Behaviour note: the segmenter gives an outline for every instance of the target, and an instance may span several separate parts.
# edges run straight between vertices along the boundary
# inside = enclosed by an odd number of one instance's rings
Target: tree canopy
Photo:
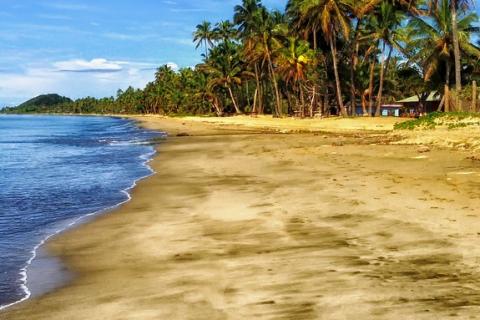
[[[421,92],[436,90],[447,96],[448,104],[460,111],[462,107],[461,98],[471,82],[480,80],[480,44],[472,42],[479,30],[478,18],[468,0],[290,0],[283,12],[269,10],[258,0],[244,0],[233,8],[232,18],[217,22],[204,21],[197,25],[191,38],[201,52],[202,62],[196,66],[175,71],[166,65],[158,68],[154,80],[142,88],[129,88],[118,91],[115,97],[98,99],[89,97],[75,100],[52,98],[53,103],[41,99],[4,110],[6,112],[120,113],[163,114],[167,115],[200,114],[224,115],[241,113],[306,116],[340,114],[345,116],[355,114],[361,104],[363,115],[379,114],[381,105]]]

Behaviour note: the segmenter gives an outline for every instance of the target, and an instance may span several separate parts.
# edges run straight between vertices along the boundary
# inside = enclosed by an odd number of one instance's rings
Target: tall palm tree
[[[314,26],[318,21],[326,41],[329,43],[332,57],[334,74],[335,79],[337,103],[342,115],[346,116],[347,112],[344,106],[338,69],[337,35],[341,34],[345,39],[349,37],[350,31],[350,20],[348,14],[352,9],[352,0],[295,0],[299,2],[295,5],[300,15],[299,20]]]
[[[252,52],[258,37],[260,31],[259,28],[262,24],[265,9],[261,4],[260,0],[243,0],[241,5],[236,5],[234,9],[234,22],[238,27],[240,39],[243,41],[244,46],[244,54],[248,57],[252,58]],[[261,79],[261,71],[259,63],[259,59],[249,59],[248,63],[254,69],[256,87],[253,102],[253,113],[263,113],[263,91]]]
[[[455,70],[455,74],[456,90],[459,94],[462,88],[461,79],[461,63],[460,40],[458,26],[458,10],[461,9],[466,10],[470,4],[470,0],[450,0],[451,19],[453,42],[454,50]]]
[[[350,44],[350,78],[351,112],[353,115],[355,114],[357,89],[356,88],[356,73],[357,69],[360,43],[360,37],[362,33],[362,25],[368,14],[374,11],[380,0],[359,0],[354,2],[351,14],[355,22],[355,26],[354,31],[352,35],[349,40]],[[364,114],[366,113],[364,109]]]
[[[283,21],[284,17],[282,14],[270,13],[265,8],[261,8],[255,15],[255,20],[257,24],[257,27],[252,35],[245,43],[245,55],[248,61],[258,62],[260,66],[266,69],[271,81],[275,98],[275,102],[274,115],[278,117],[282,115],[282,104],[274,64],[275,55],[282,46],[281,41],[277,38],[278,34],[278,27]]]
[[[213,30],[213,34],[214,34],[213,38],[218,41],[222,41],[224,42],[231,41],[237,38],[238,32],[235,28],[235,26],[228,20],[223,20],[215,25],[215,27]]]
[[[315,63],[315,51],[311,50],[308,42],[300,40],[297,38],[291,36],[287,38],[287,45],[283,48],[279,50],[279,53],[276,58],[276,62],[279,71],[288,86],[288,84],[293,84],[294,88],[298,93],[301,103],[301,116],[305,116],[305,98],[303,86],[307,75],[307,68]]]
[[[465,12],[469,9],[470,5],[474,3],[474,0],[449,0],[449,8],[451,12],[451,23],[454,59],[455,71],[455,85],[457,93],[455,101],[458,106],[460,101],[458,98],[458,95],[462,89],[462,85],[461,81],[462,79],[461,52],[458,25],[458,12],[461,11]],[[430,6],[434,11],[438,6],[439,0],[430,0]]]
[[[222,87],[226,89],[236,112],[238,114],[242,113],[233,92],[233,87],[241,85],[242,81],[242,78],[248,74],[243,70],[239,56],[239,52],[236,44],[232,42],[224,42],[214,48],[211,53],[210,58],[204,64],[199,66],[200,70],[208,74],[209,78],[208,84],[208,88],[212,91],[219,87]]]
[[[322,27],[320,25],[321,21],[316,19],[304,19],[303,15],[300,11],[300,4],[303,2],[300,0],[289,0],[286,7],[286,13],[290,18],[292,28],[296,34],[301,35],[306,40],[313,39],[313,50],[317,50],[318,46],[318,33]]]
[[[262,9],[261,0],[243,0],[241,5],[236,5],[234,8],[234,23],[240,28],[238,28],[242,38],[248,37],[250,35],[255,31],[257,26],[256,23],[256,15],[258,11]]]
[[[208,49],[213,46],[214,34],[211,23],[207,21],[203,21],[202,23],[196,26],[196,30],[193,35],[194,37],[193,41],[196,43],[196,47],[197,49],[202,45],[204,46],[205,52],[205,58],[208,59]]]
[[[455,62],[455,45],[453,25],[454,14],[451,10],[449,0],[439,0],[428,18],[418,17],[414,19],[410,22],[414,39],[412,43],[413,47],[418,48],[413,60],[417,60],[424,70],[424,78],[427,82],[432,78],[440,67],[445,69],[444,90],[445,111],[449,111],[449,104],[450,100],[449,95],[451,69]],[[470,42],[471,35],[479,32],[479,28],[474,26],[474,23],[479,20],[476,14],[470,13],[461,17],[456,23],[458,42],[460,51],[465,53],[465,55],[480,57],[480,50]]]
[[[395,8],[395,6],[387,1],[383,1],[380,6],[379,11],[370,18],[369,25],[371,32],[369,38],[377,43],[381,51],[381,57],[379,87],[377,95],[377,103],[375,115],[378,116],[380,115],[383,96],[385,74],[388,69],[394,47],[400,47],[395,40],[396,32],[401,25],[404,18],[404,11],[400,11]]]

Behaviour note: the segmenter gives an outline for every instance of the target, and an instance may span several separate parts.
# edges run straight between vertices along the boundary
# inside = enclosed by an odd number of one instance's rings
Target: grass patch
[[[394,124],[394,129],[397,130],[434,129],[438,126],[445,126],[449,129],[462,128],[472,126],[480,126],[480,113],[460,112],[452,112],[448,113],[438,112],[434,112],[416,119],[400,123]]]

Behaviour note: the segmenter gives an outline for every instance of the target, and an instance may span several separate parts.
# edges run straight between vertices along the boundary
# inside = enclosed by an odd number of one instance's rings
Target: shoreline
[[[157,153],[156,144],[153,144],[151,152],[144,154],[139,158],[143,160],[142,165],[150,171],[150,173],[134,180],[130,186],[119,191],[128,197],[123,201],[111,206],[89,213],[83,215],[65,222],[59,227],[54,227],[51,233],[41,239],[39,243],[35,245],[31,251],[31,256],[20,270],[19,274],[21,283],[20,288],[26,295],[18,300],[8,304],[0,306],[0,314],[5,311],[32,298],[36,298],[67,285],[75,276],[65,269],[60,258],[55,255],[50,254],[48,248],[48,243],[61,235],[92,221],[97,217],[101,215],[112,213],[118,208],[132,200],[131,191],[136,187],[139,182],[156,174],[149,164],[154,158]],[[30,285],[32,272],[38,276],[43,272],[34,269],[38,267],[34,264],[39,257],[46,261],[41,265],[52,264],[50,265],[63,273],[57,275],[58,279],[48,279],[47,288],[37,285],[41,281],[34,279],[37,284],[35,290],[32,290]],[[130,121],[138,125],[133,119],[124,118],[125,120]],[[44,266],[40,266],[39,269],[44,268]],[[37,291],[37,295],[33,291]]]
[[[232,135],[224,128],[162,120],[162,124],[171,134],[152,161],[152,167],[158,174],[142,180],[132,192],[132,200],[110,215],[103,215],[54,239],[48,247],[79,275],[71,284],[37,299],[33,299],[0,313],[0,319],[88,319],[99,315],[112,319],[139,317],[143,319],[174,318],[245,318],[256,314],[265,317],[293,316],[313,319],[322,314],[328,318],[357,314],[359,319],[394,318],[395,314],[428,319],[434,315],[446,316],[453,309],[460,315],[469,314],[469,310],[455,308],[450,304],[461,298],[435,279],[420,275],[435,272],[454,277],[462,264],[467,275],[456,275],[458,285],[475,285],[475,261],[471,260],[479,251],[470,245],[476,232],[469,213],[479,204],[473,188],[478,173],[474,166],[461,157],[444,150],[435,150],[424,159],[416,159],[415,146],[358,145],[355,138],[342,138],[343,144],[335,145],[336,138],[307,135],[250,134],[240,130]],[[420,193],[440,177],[443,182],[423,200],[412,197],[402,201],[400,195]],[[463,305],[476,306],[476,291],[466,296]],[[389,277],[391,290],[375,280],[371,276]],[[405,302],[396,284],[413,290]],[[373,287],[379,292],[381,304],[371,304]],[[466,186],[460,198],[452,190],[459,185]],[[342,281],[349,278],[358,285],[352,287]],[[147,120],[147,126],[158,126],[160,122]],[[174,137],[187,130],[190,136]],[[423,168],[412,176],[411,168]],[[416,266],[420,273],[409,269],[410,264]],[[384,234],[372,233],[371,229],[380,229]],[[86,310],[83,315],[76,314],[74,310]],[[457,232],[457,239],[450,238],[449,234]],[[377,194],[374,198],[365,198],[369,193]],[[441,302],[425,300],[432,296]],[[427,262],[434,255],[438,262]],[[436,200],[441,195],[450,201]],[[461,260],[455,253],[466,255]],[[392,165],[399,173],[389,170]],[[459,223],[448,223],[455,218]],[[348,168],[349,176],[342,174]]]

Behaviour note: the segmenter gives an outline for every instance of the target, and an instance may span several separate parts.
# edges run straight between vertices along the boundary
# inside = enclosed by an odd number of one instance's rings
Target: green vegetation
[[[15,111],[20,113],[39,112],[50,112],[58,107],[58,106],[72,103],[73,101],[67,97],[63,97],[57,94],[44,94],[46,95],[41,95],[31,99],[21,104],[15,108]],[[6,109],[5,112],[7,112],[11,109]]]
[[[467,0],[289,0],[285,12],[270,11],[258,0],[245,0],[235,7],[232,21],[227,20],[216,23],[205,21],[198,25],[192,39],[202,53],[203,61],[194,68],[186,68],[176,71],[167,66],[162,66],[156,71],[155,80],[142,89],[129,88],[113,97],[98,99],[89,97],[73,101],[64,101],[50,105],[39,103],[4,110],[4,112],[34,112],[148,114],[184,115],[189,114],[218,115],[248,113],[311,117],[317,114],[325,115],[336,114],[351,116],[358,112],[356,108],[361,103],[363,115],[379,114],[381,105],[402,98],[432,91],[441,92],[444,97],[442,104],[444,111],[478,111],[477,99],[472,99],[470,83],[480,80],[480,48],[472,42],[473,36],[479,32],[478,19]]]
[[[439,126],[444,126],[450,129],[460,128],[464,127],[473,126],[480,126],[480,113],[460,112],[452,112],[448,113],[434,112],[416,119],[400,123],[398,123],[393,127],[397,130],[431,129],[434,129]]]

